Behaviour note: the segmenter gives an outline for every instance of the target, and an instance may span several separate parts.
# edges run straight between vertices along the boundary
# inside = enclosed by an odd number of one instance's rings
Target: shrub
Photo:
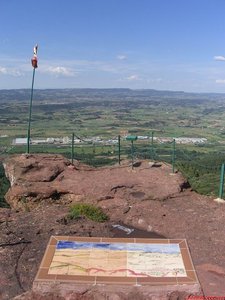
[[[5,175],[4,167],[3,166],[1,162],[0,165],[0,207],[9,207],[8,203],[6,202],[4,197],[10,186],[10,184],[8,180]]]
[[[101,210],[101,208],[93,206],[94,205],[89,204],[77,203],[70,207],[69,217],[72,219],[77,219],[83,216],[84,216],[89,219],[98,222],[103,222],[107,220],[108,220],[108,216]]]

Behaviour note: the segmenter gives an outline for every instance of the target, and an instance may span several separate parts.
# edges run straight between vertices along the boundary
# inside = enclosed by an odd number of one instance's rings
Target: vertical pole
[[[71,155],[71,161],[73,165],[74,153],[74,133],[72,133],[72,142]]]
[[[172,173],[176,172],[175,171],[175,140],[174,138],[172,143],[173,143],[172,160]]]
[[[30,100],[29,113],[28,125],[27,138],[27,153],[30,153],[30,136],[31,120],[32,108],[33,92],[34,82],[35,72],[35,68],[33,68],[32,86],[31,91],[31,96]]]
[[[152,130],[151,137],[151,159],[154,160],[154,155],[153,142],[154,133]]]
[[[121,144],[120,141],[121,143],[121,138],[119,134],[118,137],[118,161],[120,166],[121,159],[120,152],[121,148]]]
[[[131,142],[131,148],[132,162],[132,168],[133,170],[134,157],[134,153],[133,140]]]
[[[219,198],[222,199],[223,197],[224,183],[224,176],[225,164],[222,164],[221,169],[220,183],[219,194]]]
[[[92,148],[93,152],[93,156],[95,157],[95,143],[93,143],[93,150]]]

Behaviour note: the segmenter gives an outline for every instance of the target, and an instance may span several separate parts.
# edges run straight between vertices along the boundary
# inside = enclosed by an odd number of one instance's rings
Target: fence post
[[[118,161],[120,166],[121,158],[120,154],[121,148],[121,142],[120,144],[121,140],[121,136],[119,134],[118,137]]]
[[[153,143],[154,133],[152,130],[151,135],[151,159],[154,160],[154,154]]]
[[[133,170],[134,158],[134,151],[133,140],[131,140],[131,148],[132,162],[132,168]]]
[[[222,199],[223,197],[224,183],[224,178],[225,164],[222,164],[221,169],[220,183],[219,194],[219,198]]]
[[[72,133],[72,141],[71,154],[71,161],[73,165],[74,153],[74,133]]]
[[[173,143],[172,160],[172,173],[174,173],[175,169],[175,149],[176,151],[175,146],[175,140],[174,138],[172,143]]]

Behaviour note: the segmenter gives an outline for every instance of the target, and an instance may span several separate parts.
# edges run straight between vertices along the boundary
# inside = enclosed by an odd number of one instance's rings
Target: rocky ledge
[[[96,169],[76,162],[73,166],[70,161],[59,155],[30,155],[14,155],[4,161],[5,170],[12,186],[5,196],[12,209],[0,209],[0,299],[27,299],[64,299],[57,295],[38,295],[30,290],[48,242],[51,235],[91,236],[114,237],[116,233],[114,224],[122,224],[135,230],[128,236],[126,232],[121,232],[120,237],[151,237],[155,234],[172,239],[187,239],[191,254],[205,296],[225,296],[224,278],[225,270],[224,254],[225,250],[224,233],[225,205],[214,201],[209,197],[196,194],[188,187],[187,183],[180,173],[171,174],[171,166],[161,163],[153,164],[146,161],[139,162],[132,170],[127,161],[122,165]],[[76,220],[71,220],[67,218],[70,205],[77,202],[91,203],[102,208],[109,218],[105,223],[99,223],[83,218]],[[68,295],[68,299],[107,299],[107,294],[101,294],[96,290],[91,290],[79,295]],[[145,295],[135,294],[133,290],[130,295],[122,295],[115,292],[111,299],[146,299]],[[185,299],[186,295],[175,292],[160,299]]]

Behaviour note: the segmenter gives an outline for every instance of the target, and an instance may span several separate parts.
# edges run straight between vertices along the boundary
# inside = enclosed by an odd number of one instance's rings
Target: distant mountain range
[[[121,97],[127,100],[131,100],[137,98],[142,100],[151,98],[155,100],[158,99],[181,99],[197,100],[201,99],[201,101],[213,99],[225,100],[225,94],[215,93],[189,93],[181,91],[168,91],[164,90],[144,89],[135,90],[126,88],[114,88],[104,89],[86,88],[81,89],[34,89],[34,98],[37,100],[52,100],[50,99],[58,100],[63,98],[64,100],[68,99],[71,100],[78,97],[79,98],[88,97],[88,99],[93,98],[104,98],[104,100],[110,100],[110,97],[115,98]],[[31,93],[30,89],[2,89],[0,92],[0,101],[24,101],[29,99]]]

